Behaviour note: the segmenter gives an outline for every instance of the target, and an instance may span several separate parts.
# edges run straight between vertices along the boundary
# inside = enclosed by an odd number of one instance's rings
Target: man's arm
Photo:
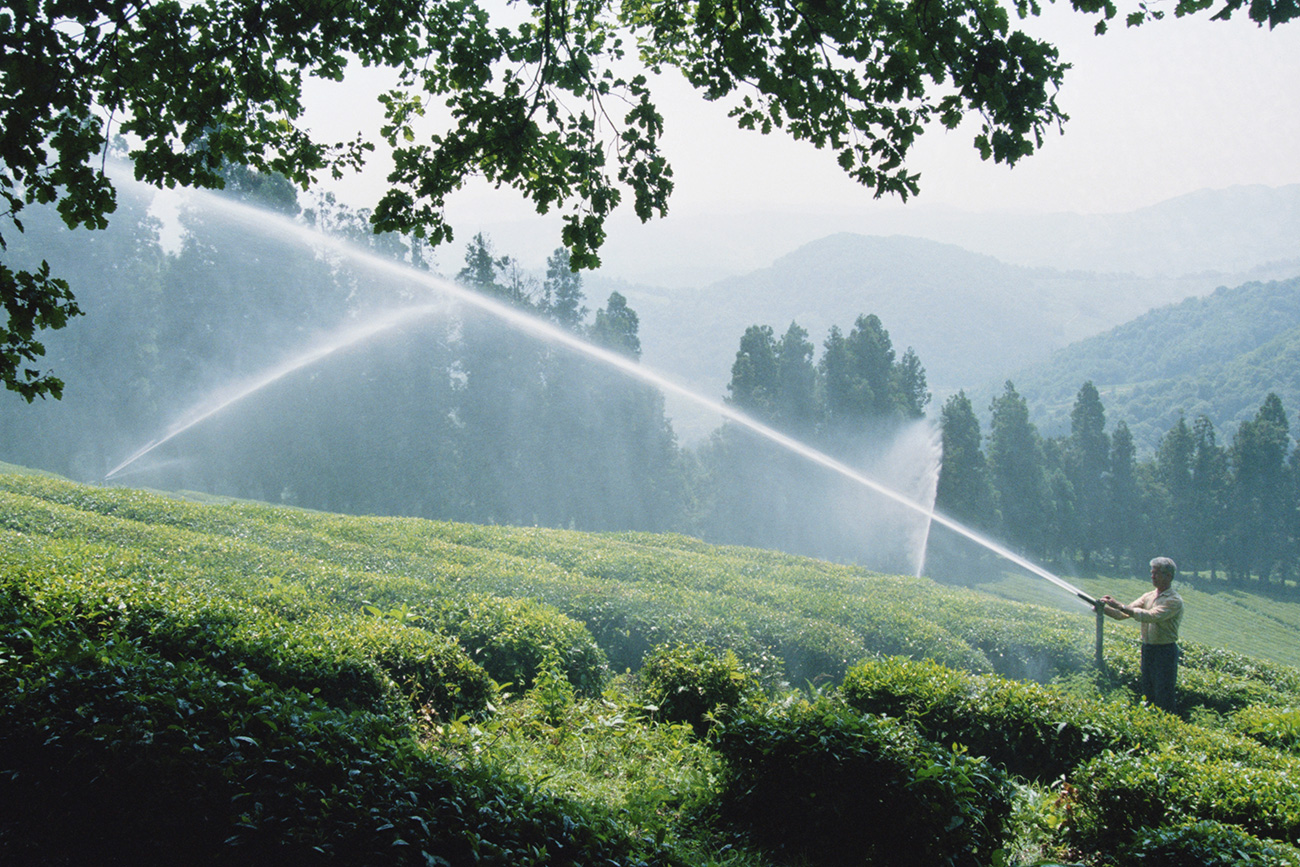
[[[1128,614],[1140,622],[1147,623],[1159,622],[1171,619],[1182,611],[1182,600],[1176,597],[1157,597],[1151,601],[1150,607],[1137,607],[1137,602],[1127,608]]]
[[[1111,596],[1107,595],[1098,600],[1104,603],[1103,610],[1106,615],[1114,619],[1120,620],[1129,619],[1130,614],[1126,612],[1126,607],[1124,606]]]

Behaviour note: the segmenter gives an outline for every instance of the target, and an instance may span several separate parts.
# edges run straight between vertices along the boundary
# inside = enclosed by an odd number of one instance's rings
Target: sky
[[[616,260],[623,250],[623,279],[636,279],[635,248],[658,249],[675,237],[698,235],[701,222],[740,223],[765,213],[818,215],[812,232],[824,234],[827,226],[888,225],[892,218],[906,216],[909,227],[928,212],[1121,213],[1199,190],[1250,184],[1277,186],[1300,183],[1300,22],[1268,31],[1241,17],[1230,22],[1173,19],[1094,36],[1091,17],[1049,5],[1042,16],[1023,25],[1031,34],[1054,41],[1071,67],[1057,101],[1070,118],[1062,134],[1050,132],[1041,150],[1012,168],[981,161],[971,144],[978,125],[973,119],[955,131],[931,130],[919,142],[910,168],[921,172],[921,194],[904,205],[896,199],[878,200],[839,171],[832,156],[776,132],[768,136],[736,129],[723,106],[702,101],[680,77],[668,74],[655,82],[656,99],[667,122],[662,146],[673,166],[676,184],[668,217],[643,227],[627,211],[610,222],[609,252]],[[460,241],[484,230],[527,265],[538,265],[558,241],[558,219],[539,217],[515,193],[476,182],[452,200],[448,210]],[[376,78],[361,75],[346,100],[323,85],[308,95],[317,103],[306,122],[326,135],[345,136],[379,122],[365,91],[378,89]],[[369,173],[334,186],[339,197],[359,208],[372,205],[382,185],[383,161],[378,159]],[[729,260],[719,251],[719,272],[763,265],[779,254],[764,237],[752,250],[734,250]]]

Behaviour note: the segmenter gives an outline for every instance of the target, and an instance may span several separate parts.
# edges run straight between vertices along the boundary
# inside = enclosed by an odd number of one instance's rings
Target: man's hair
[[[1171,578],[1176,574],[1177,568],[1175,562],[1171,559],[1167,557],[1156,557],[1150,561],[1150,568],[1164,574],[1168,574]]]

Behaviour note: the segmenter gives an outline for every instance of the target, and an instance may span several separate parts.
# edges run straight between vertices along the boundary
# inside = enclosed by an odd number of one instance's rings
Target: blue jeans
[[[1177,713],[1176,679],[1180,652],[1177,645],[1172,643],[1159,645],[1143,644],[1141,648],[1141,667],[1140,682],[1142,696],[1152,704],[1170,713]]]

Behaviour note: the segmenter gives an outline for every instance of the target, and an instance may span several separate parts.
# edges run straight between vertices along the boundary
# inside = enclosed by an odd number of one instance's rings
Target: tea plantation
[[[816,865],[1298,865],[1300,854],[1300,670],[1191,642],[1183,659],[1181,718],[1137,702],[1135,632],[1115,623],[1107,641],[1107,672],[1093,671],[1093,614],[1022,604],[963,589],[751,549],[712,547],[687,537],[569,532],[332,515],[253,504],[208,504],[150,492],[86,487],[0,465],[0,863],[42,865]]]

